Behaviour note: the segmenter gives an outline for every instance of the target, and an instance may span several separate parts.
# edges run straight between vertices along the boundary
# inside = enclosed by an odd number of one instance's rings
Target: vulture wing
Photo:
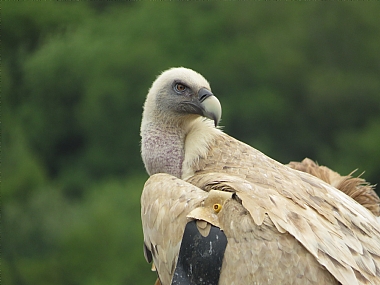
[[[372,212],[375,216],[379,216],[380,200],[373,188],[375,187],[359,177],[352,177],[351,175],[343,176],[325,166],[320,166],[309,158],[305,158],[302,162],[291,161],[288,165],[289,167],[312,175],[319,178],[338,189],[349,196]],[[315,267],[307,268],[299,268],[298,271],[309,272],[313,272],[312,276],[320,276],[320,278],[325,278],[328,282],[335,283],[331,279],[331,275],[326,273],[316,262],[315,258],[298,243],[287,234],[277,234],[277,249],[278,254],[271,256],[275,259],[277,256],[278,260],[272,261],[268,264],[258,256],[252,260],[261,260],[262,262],[256,264],[251,272],[257,271],[272,274],[276,274],[284,284],[291,279],[295,272],[294,268],[289,268],[289,259],[294,258],[298,260],[302,253],[305,258],[311,259],[305,263],[308,266],[312,265]],[[191,182],[206,190],[214,189],[218,189],[222,191],[237,191],[232,187],[235,177],[229,178],[224,175],[210,173],[204,176],[200,175],[195,176],[190,179]],[[259,206],[257,206],[253,209],[251,217],[255,219],[255,224],[251,221],[249,230],[257,229],[265,222],[265,227],[269,230],[268,224],[274,229],[274,224],[266,215],[271,212]],[[244,264],[241,266],[237,266],[237,270],[227,273],[228,269],[222,273],[230,280],[237,273],[240,277],[244,275],[238,271],[241,269],[248,270]],[[249,245],[244,251],[236,249],[237,252],[244,252],[248,255],[257,254],[257,251],[253,251]],[[236,248],[236,233],[229,227],[225,227],[230,237],[232,233],[235,236],[233,240]],[[291,250],[279,247],[278,245],[286,243],[286,245],[293,244]],[[231,242],[230,243],[226,253],[230,255],[233,252]],[[226,207],[218,216],[220,217],[225,216],[223,220],[225,225],[225,219]],[[238,255],[235,264],[242,263],[243,259]],[[160,182],[166,179],[170,182],[172,179],[163,175]],[[275,264],[275,271],[271,272],[268,267]],[[239,181],[238,184],[242,186],[247,185],[246,181]],[[263,242],[259,249],[268,248]],[[280,233],[285,233],[283,228],[279,227],[278,229]],[[241,203],[238,203],[236,208],[242,208]],[[317,279],[318,284],[322,284],[325,282]],[[258,239],[251,241],[251,244],[257,243]],[[246,219],[247,212],[243,210],[245,218]],[[170,265],[172,269],[174,265],[174,260]],[[156,284],[161,285],[158,278]],[[268,279],[268,276],[261,275],[262,277]],[[254,204],[260,199],[254,199]],[[205,195],[203,191],[198,193]],[[327,222],[323,218],[321,222]],[[238,238],[243,236],[239,233]],[[217,226],[221,227],[219,221]],[[320,230],[316,235],[321,234]],[[191,184],[189,188],[194,188]],[[319,270],[323,274],[318,274]],[[186,214],[190,211],[189,207]],[[257,233],[263,233],[263,230]],[[259,192],[260,196],[264,195]],[[232,258],[236,255],[232,254]],[[358,260],[359,264],[362,261]],[[272,201],[269,205],[273,204]]]
[[[324,285],[339,284],[336,280],[299,241],[278,223],[278,217],[271,218],[269,214],[283,212],[279,209],[275,211],[265,210],[265,204],[271,207],[270,199],[259,185],[252,184],[235,176],[217,173],[209,173],[194,176],[189,180],[193,185],[167,174],[157,174],[150,177],[144,188],[142,198],[142,216],[144,235],[144,244],[147,252],[151,254],[162,284],[170,284],[174,274],[180,249],[180,245],[185,227],[189,221],[194,220],[200,223],[207,223],[207,226],[198,225],[199,232],[211,225],[215,225],[222,229],[228,240],[225,252],[219,280],[219,285],[242,284],[262,284],[283,285],[290,284],[299,285],[307,284]],[[212,189],[222,190],[219,201],[222,210],[215,211],[215,191]],[[249,208],[254,210],[254,215],[244,206],[242,198],[248,203],[254,202]],[[251,192],[247,201],[244,196],[247,189]],[[211,192],[202,190],[194,185],[198,185]],[[210,284],[197,282],[185,284]],[[281,197],[277,192],[269,193]],[[230,191],[237,191],[235,196]],[[287,219],[281,215],[280,219]]]
[[[255,155],[257,159],[267,160],[268,169],[260,167],[259,174],[254,174],[241,166],[238,173],[231,174],[216,172],[199,171],[186,182],[167,174],[155,174],[147,181],[142,196],[142,215],[144,234],[144,243],[147,250],[151,253],[162,284],[169,284],[173,276],[185,225],[192,219],[205,221],[222,229],[227,238],[228,242],[224,257],[219,284],[248,284],[253,281],[259,284],[339,284],[337,280],[342,284],[379,284],[380,272],[380,227],[372,214],[346,195],[320,180],[306,173],[296,172],[266,157],[258,151],[252,150],[241,152],[245,155]],[[215,214],[218,218],[212,218],[213,206],[208,201],[211,189],[237,194],[226,197],[221,211]],[[231,143],[242,144],[227,136]]]
[[[201,202],[206,198],[208,193],[184,181],[167,174],[157,174],[150,177],[145,184],[141,199],[141,210],[142,224],[144,235],[144,254],[148,262],[153,261],[158,272],[162,284],[169,284],[173,275],[179,251],[183,233],[187,222],[187,216],[190,211],[200,206]]]
[[[320,264],[324,266],[341,284],[380,284],[380,225],[373,214],[349,197],[330,185],[313,176],[303,172],[296,171],[268,157],[257,150],[227,135],[222,133],[209,146],[208,156],[199,159],[193,166],[194,176],[190,178],[189,182],[203,189],[211,189],[209,185],[221,185],[218,181],[222,182],[223,188],[229,187],[242,200],[242,205],[249,213],[256,225],[261,225],[267,216],[274,224],[279,232],[288,232],[308,250]],[[201,177],[207,177],[206,182],[200,183],[197,179]]]
[[[380,217],[380,199],[374,190],[375,186],[371,185],[359,176],[360,177],[354,177],[350,174],[345,176],[342,176],[338,173],[332,170],[325,166],[321,166],[316,163],[310,159],[306,158],[301,162],[295,162],[293,161],[288,164],[288,166],[294,169],[308,173],[319,178],[335,187],[343,192],[355,200],[360,204],[365,207],[372,212],[375,216]]]

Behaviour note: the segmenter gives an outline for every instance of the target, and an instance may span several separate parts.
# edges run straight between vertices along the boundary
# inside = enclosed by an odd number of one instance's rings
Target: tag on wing
[[[223,232],[219,228],[209,224],[210,226],[210,230],[208,236],[203,236],[199,231],[199,227],[194,220],[187,223],[183,236],[176,266],[172,280],[171,285],[218,285],[223,262],[224,254],[227,244],[227,238]]]
[[[232,198],[233,193],[215,190],[211,190],[207,198],[202,202],[200,207],[198,207],[190,212],[186,217],[198,220],[202,220],[207,222],[223,230],[220,225],[218,217],[218,213],[223,210],[224,205],[227,200]]]

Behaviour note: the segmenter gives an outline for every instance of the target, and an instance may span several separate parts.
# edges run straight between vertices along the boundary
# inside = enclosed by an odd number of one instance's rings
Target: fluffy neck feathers
[[[151,175],[158,173],[167,173],[182,179],[186,179],[194,174],[193,169],[194,164],[198,162],[199,157],[205,157],[214,139],[221,131],[213,126],[213,122],[197,116],[190,116],[182,118],[182,120],[170,120],[166,117],[156,120],[160,116],[150,113],[150,116],[143,116],[141,130],[142,144],[141,146],[142,156],[147,172]],[[152,115],[155,118],[149,119]]]
[[[188,178],[194,174],[194,166],[198,163],[199,159],[207,157],[208,152],[213,145],[218,136],[222,134],[222,131],[219,129],[214,127],[214,123],[210,120],[206,120],[200,116],[190,124],[189,124],[186,138],[184,147],[185,149],[185,158],[183,162],[182,173],[182,179],[186,180]]]

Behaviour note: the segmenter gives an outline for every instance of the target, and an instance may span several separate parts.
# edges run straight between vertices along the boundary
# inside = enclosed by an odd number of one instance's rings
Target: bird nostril
[[[213,96],[213,95],[210,91],[205,88],[201,88],[198,93],[198,99],[201,103],[202,102],[207,98],[211,96]]]
[[[202,102],[208,97],[207,94],[203,94],[205,95],[202,95],[199,99],[200,102]]]

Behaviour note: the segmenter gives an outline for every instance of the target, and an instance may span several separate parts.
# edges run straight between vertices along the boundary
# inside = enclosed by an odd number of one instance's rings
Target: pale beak
[[[213,93],[205,88],[201,88],[198,92],[198,99],[200,103],[202,110],[202,114],[203,116],[213,120],[216,128],[221,118],[222,113],[221,106],[221,105],[218,99],[213,94]]]

